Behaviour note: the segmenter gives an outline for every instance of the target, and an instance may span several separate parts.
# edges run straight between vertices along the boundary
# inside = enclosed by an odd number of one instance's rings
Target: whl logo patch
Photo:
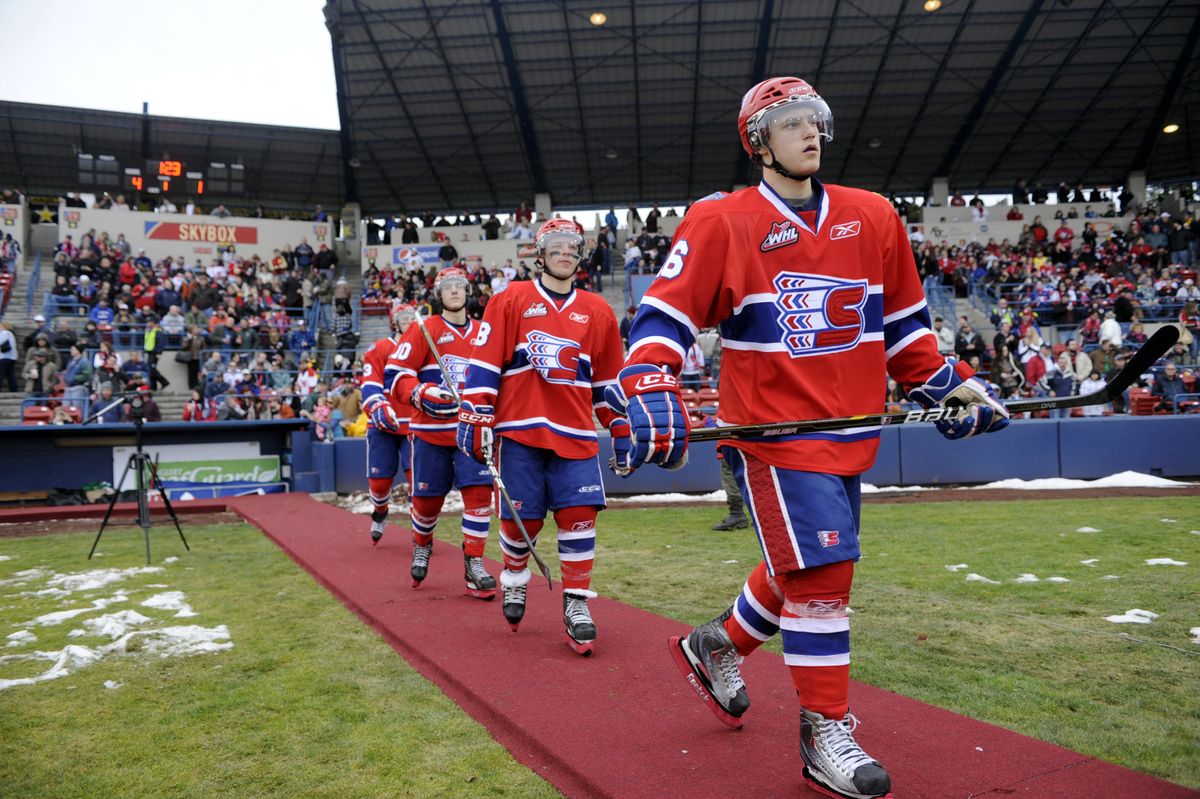
[[[537,302],[526,309],[523,314],[523,318],[528,318],[540,316],[545,316],[549,313],[543,302]]]
[[[857,220],[849,222],[836,224],[830,227],[830,240],[836,240],[856,236],[860,233],[861,227],[861,222]]]
[[[766,252],[796,243],[798,239],[798,231],[790,220],[773,223],[772,228],[760,245],[760,250]]]
[[[778,292],[774,304],[779,311],[777,319],[782,335],[782,342],[792,357],[803,357],[828,354],[852,349],[858,345],[865,327],[864,309],[867,301],[869,284],[867,280],[846,280],[823,276],[783,272],[774,277],[773,283]]]

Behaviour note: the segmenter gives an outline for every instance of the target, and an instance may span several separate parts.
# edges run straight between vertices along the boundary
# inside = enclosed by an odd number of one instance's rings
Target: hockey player
[[[535,240],[541,273],[535,281],[513,283],[488,303],[469,366],[458,426],[458,447],[482,463],[491,459],[493,429],[499,438],[494,458],[530,539],[535,542],[548,508],[554,514],[564,593],[563,608],[568,644],[581,655],[591,654],[597,632],[586,601],[597,596],[591,589],[597,512],[605,506],[593,413],[612,433],[616,468],[628,466],[628,423],[604,404],[603,389],[613,384],[623,356],[617,321],[609,305],[598,296],[572,287],[583,253],[582,229],[572,221],[552,218],[540,228]],[[504,615],[515,632],[525,612],[529,551],[506,504],[501,505],[500,540],[505,569],[501,573]]]
[[[719,325],[725,356],[720,378],[719,426],[882,413],[888,373],[922,405],[963,405],[964,411],[937,426],[950,439],[1005,428],[1009,415],[988,386],[963,363],[940,356],[904,226],[887,201],[871,192],[820,183],[816,178],[824,146],[833,139],[833,117],[825,101],[803,80],[785,76],[757,84],[743,98],[738,125],[743,148],[763,170],[762,184],[694,204],[678,228],[669,256],[644,298],[630,333],[630,351],[611,397],[617,408],[627,407],[634,440],[630,464],[653,463],[669,468],[683,464],[687,451],[688,418],[680,400],[677,375],[699,328]],[[825,794],[856,799],[890,795],[891,777],[853,738],[857,720],[849,712],[849,601],[854,565],[859,557],[860,474],[871,466],[878,448],[878,427],[730,440],[720,450],[731,464],[764,555],[729,611],[669,644],[679,668],[720,720],[737,728],[750,703],[739,668],[742,659],[782,629],[785,658],[801,707],[801,752],[806,780]]]
[[[443,309],[440,315],[423,318],[409,328],[387,363],[397,376],[391,391],[392,401],[409,403],[413,409],[410,425],[412,435],[411,518],[413,549],[410,571],[414,588],[426,578],[432,551],[433,535],[447,492],[458,487],[464,503],[462,526],[466,592],[477,598],[492,600],[496,592],[496,579],[487,573],[483,561],[491,514],[492,482],[491,472],[455,449],[458,406],[456,396],[447,386],[442,370],[449,374],[456,392],[460,388],[479,324],[468,318],[466,310],[470,286],[465,269],[448,266],[436,275],[433,290]],[[421,326],[422,322],[441,358],[440,366]]]
[[[389,500],[395,475],[402,466],[407,481],[410,467],[409,403],[391,399],[391,389],[397,372],[386,368],[389,358],[399,345],[400,338],[415,318],[414,306],[401,304],[394,307],[390,313],[391,336],[375,342],[363,357],[363,410],[368,415],[367,437],[367,473],[370,497],[374,507],[371,517],[371,537],[374,546],[382,538],[389,510]]]

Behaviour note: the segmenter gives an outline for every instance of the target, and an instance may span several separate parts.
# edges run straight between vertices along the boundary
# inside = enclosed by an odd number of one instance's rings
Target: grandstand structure
[[[720,4],[651,0],[603,11],[581,2],[329,0],[324,9],[335,70],[341,130],[270,126],[0,102],[0,188],[18,188],[22,200],[4,207],[4,230],[16,232],[22,253],[0,277],[0,311],[22,339],[34,332],[37,313],[81,333],[94,301],[54,297],[55,257],[67,236],[118,232],[155,262],[174,256],[206,266],[233,242],[238,263],[258,255],[261,275],[274,253],[306,237],[337,255],[329,276],[348,285],[350,330],[338,330],[328,297],[285,312],[280,298],[270,308],[285,339],[302,317],[316,336],[315,348],[290,352],[286,366],[297,376],[308,353],[332,380],[352,377],[354,357],[386,332],[386,312],[396,292],[374,293],[361,276],[373,264],[403,272],[416,256],[426,271],[439,262],[438,245],[448,242],[485,280],[495,266],[531,259],[527,240],[486,237],[480,224],[431,226],[431,218],[499,214],[508,231],[513,210],[524,201],[543,219],[562,208],[590,209],[580,217],[593,239],[609,207],[620,219],[603,293],[620,319],[653,277],[653,258],[643,274],[626,274],[620,250],[628,235],[625,207],[682,206],[713,191],[735,189],[758,180],[733,134],[742,91],[767,75],[792,73],[809,78],[835,109],[836,136],[823,158],[822,177],[924,206],[907,212],[914,234],[965,265],[991,241],[1018,240],[1023,223],[1006,219],[1010,205],[990,206],[990,220],[974,219],[951,195],[1007,193],[1019,179],[1045,188],[1085,186],[1121,212],[1100,222],[1106,233],[1145,225],[1150,211],[1189,218],[1191,181],[1200,173],[1195,135],[1200,18],[1189,3],[1028,0],[956,3],[929,13],[916,3],[784,3],[777,0],[734,0]],[[1001,295],[1025,303],[1020,284],[979,277],[963,289],[927,280],[930,307],[947,320],[968,319],[989,343],[996,331],[988,313]],[[60,384],[33,398],[25,391],[0,394],[0,424],[43,421],[62,401]],[[181,338],[172,337],[159,365],[173,385],[159,395],[165,418],[177,419],[187,396],[186,368],[171,357]],[[399,226],[372,237],[386,219],[424,217],[416,247],[402,254]],[[1026,222],[1039,213],[1053,229],[1078,203],[1062,201],[1022,206]],[[714,375],[688,402],[697,423],[719,402]],[[138,349],[146,322],[144,306],[120,330],[119,348]],[[1174,324],[1185,304],[1163,296],[1148,325]],[[1060,349],[1074,328],[1047,325],[1045,339]],[[669,238],[679,218],[663,217],[659,231]],[[103,208],[122,194],[134,211]],[[709,359],[718,336],[702,336]],[[357,333],[357,349],[337,333]]]

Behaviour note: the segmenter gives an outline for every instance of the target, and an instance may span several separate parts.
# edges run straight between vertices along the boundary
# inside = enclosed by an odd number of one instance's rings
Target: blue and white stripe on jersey
[[[555,422],[544,416],[538,416],[512,420],[498,423],[495,428],[497,432],[533,429],[541,427],[550,429],[561,435],[571,438],[582,440],[597,440],[597,435],[594,429],[588,430],[566,426]]]
[[[698,328],[685,314],[663,300],[649,296],[644,296],[630,329],[629,338],[631,345],[629,356],[642,347],[658,343],[666,347],[679,357],[681,364],[686,353],[699,334]]]
[[[765,352],[789,352],[788,348],[783,342],[785,332],[780,322],[780,311],[776,303],[779,295],[775,293],[748,294],[734,310],[731,316],[719,325],[724,348]],[[859,343],[885,340],[885,327],[883,309],[883,286],[871,283],[863,311],[863,328]]]
[[[901,309],[883,317],[884,340],[887,359],[891,358],[914,342],[927,335],[932,336],[937,335],[932,331],[930,316],[926,301],[922,298],[919,302],[907,308]]]

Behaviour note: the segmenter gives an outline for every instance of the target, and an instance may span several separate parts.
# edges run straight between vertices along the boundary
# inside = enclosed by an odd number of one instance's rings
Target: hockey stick
[[[961,408],[939,406],[933,408],[814,420],[790,421],[712,428],[694,429],[688,436],[688,442],[710,441],[771,435],[786,435],[933,421],[956,418]],[[1085,406],[1107,403],[1119,397],[1147,371],[1173,346],[1179,336],[1178,327],[1167,325],[1156,331],[1132,357],[1123,369],[1114,376],[1103,389],[1084,395],[1018,400],[1005,404],[1011,414]]]
[[[553,591],[552,580],[547,566],[537,553],[534,545],[520,517],[517,509],[491,457],[485,457],[485,463],[493,479],[494,484],[512,515],[520,533],[541,573],[545,578],[551,591]],[[461,397],[442,358],[434,340],[427,328],[419,309],[415,309],[415,318],[442,374],[444,382],[456,401],[461,403]]]

